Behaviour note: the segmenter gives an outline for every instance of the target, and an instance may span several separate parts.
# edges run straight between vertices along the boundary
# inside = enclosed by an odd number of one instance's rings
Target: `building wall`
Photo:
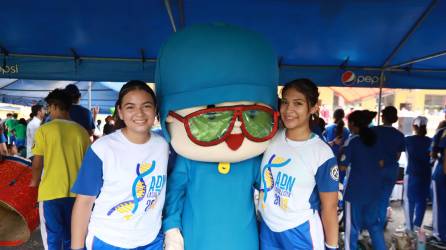
[[[319,98],[321,101],[321,105],[325,105],[326,108],[330,110],[332,110],[337,107],[333,107],[335,93],[330,88],[326,87],[319,87]]]

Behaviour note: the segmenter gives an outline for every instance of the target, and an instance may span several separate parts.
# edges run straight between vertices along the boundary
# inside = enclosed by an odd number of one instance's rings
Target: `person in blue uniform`
[[[405,192],[404,199],[404,205],[406,221],[406,229],[412,231],[418,231],[422,224],[426,208],[426,202],[428,197],[431,180],[430,148],[431,144],[431,138],[427,137],[426,134],[427,117],[419,116],[414,119],[413,124],[413,129],[416,134],[405,138],[406,148],[406,152],[408,159],[408,163],[405,174],[404,187]]]
[[[383,182],[381,186],[382,192],[380,210],[381,221],[383,222],[383,227],[385,226],[387,214],[387,208],[389,205],[389,201],[395,184],[398,178],[399,165],[398,161],[401,155],[401,153],[405,151],[405,143],[404,134],[392,126],[392,124],[398,121],[397,109],[393,106],[386,106],[382,111],[382,116],[381,116],[383,125],[373,127],[373,129],[379,138],[383,140],[383,148],[382,148],[384,155],[384,166],[381,172],[383,178]]]
[[[373,248],[379,250],[386,249],[382,224],[379,214],[379,209],[381,198],[381,191],[379,187],[382,181],[381,170],[383,163],[381,149],[381,143],[378,139],[376,133],[368,127],[377,113],[366,110],[358,110],[352,112],[348,117],[348,125],[352,135],[348,140],[344,146],[341,158],[341,165],[348,166],[347,177],[347,181],[344,198],[345,202],[345,250],[352,250],[358,249],[357,240],[362,229],[367,229],[371,236]]]
[[[431,154],[436,163],[433,171],[432,178],[433,200],[433,205],[432,207],[433,213],[432,217],[433,221],[433,240],[430,242],[434,245],[438,245],[442,247],[446,248],[446,213],[443,211],[446,211],[446,157],[445,159],[446,151],[446,128],[441,128],[435,134],[432,141]]]
[[[259,187],[261,156],[277,130],[278,114],[274,109],[277,103],[277,90],[278,74],[277,59],[270,45],[256,33],[234,26],[223,24],[194,25],[175,33],[160,50],[156,71],[157,95],[160,101],[161,124],[166,137],[178,155],[172,171],[168,177],[166,199],[163,220],[166,250],[176,249],[197,250],[255,250],[259,249],[253,190]]]
[[[340,149],[345,142],[348,138],[350,133],[344,122],[345,113],[343,109],[339,108],[334,111],[333,116],[333,123],[327,126],[324,134],[327,142],[330,146],[334,154],[339,162],[340,154],[341,154]],[[346,171],[345,169],[339,169],[339,182],[343,184],[344,180]]]

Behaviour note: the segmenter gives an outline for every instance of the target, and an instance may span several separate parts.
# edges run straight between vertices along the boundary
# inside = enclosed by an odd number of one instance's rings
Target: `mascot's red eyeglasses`
[[[253,142],[263,142],[272,138],[277,131],[278,127],[278,121],[279,113],[268,107],[257,105],[238,105],[236,106],[229,106],[208,108],[199,110],[187,115],[184,117],[172,111],[169,114],[184,124],[188,137],[195,143],[201,146],[211,146],[216,145],[224,141],[231,133],[237,119],[241,122],[241,128],[243,135]]]

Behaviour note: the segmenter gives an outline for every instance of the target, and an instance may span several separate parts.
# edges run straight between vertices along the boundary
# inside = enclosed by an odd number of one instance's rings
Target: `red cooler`
[[[31,162],[27,159],[16,157],[5,157],[0,163],[0,246],[16,246],[26,242],[29,238],[33,230],[35,230],[39,224],[38,206],[37,199],[37,188],[29,186],[31,178]]]

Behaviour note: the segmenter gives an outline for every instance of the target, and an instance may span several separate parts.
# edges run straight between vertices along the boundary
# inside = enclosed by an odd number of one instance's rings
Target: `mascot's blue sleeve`
[[[261,180],[261,171],[262,165],[261,167],[262,160],[262,156],[264,155],[261,155],[255,158],[254,159],[254,165],[258,166],[257,169],[253,169],[255,170],[254,177],[255,175],[255,180],[254,187],[255,189],[260,190]]]
[[[173,228],[178,228],[182,230],[181,224],[182,222],[182,214],[185,196],[188,180],[188,161],[183,157],[178,155],[171,173],[168,177],[166,197],[164,208],[163,232]]]

